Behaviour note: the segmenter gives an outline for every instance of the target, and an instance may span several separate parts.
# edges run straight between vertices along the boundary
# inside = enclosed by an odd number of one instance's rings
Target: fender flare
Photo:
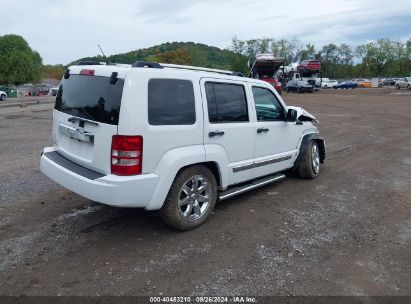
[[[149,202],[145,208],[147,210],[156,210],[161,208],[172,184],[177,174],[181,168],[194,164],[205,162],[205,157],[204,148],[201,144],[196,146],[183,147],[170,150],[166,153],[163,156],[158,163],[154,172],[160,178]]]
[[[294,164],[294,167],[296,167],[300,161],[301,160],[301,156],[303,152],[311,141],[316,141],[319,147],[320,153],[320,163],[324,163],[326,154],[325,140],[316,133],[305,134],[304,136],[301,142],[301,143],[298,156]]]

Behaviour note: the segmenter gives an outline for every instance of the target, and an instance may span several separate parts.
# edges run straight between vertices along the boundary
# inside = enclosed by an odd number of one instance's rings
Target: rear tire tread
[[[196,165],[182,170],[177,174],[161,209],[160,210],[160,215],[166,224],[176,229],[183,231],[194,229],[205,223],[213,210],[217,200],[217,183],[214,175],[206,166]],[[206,177],[209,181],[211,186],[213,187],[212,192],[212,196],[213,196],[207,211],[198,221],[188,221],[181,216],[177,203],[182,185],[190,176],[197,175],[195,174],[200,174]]]

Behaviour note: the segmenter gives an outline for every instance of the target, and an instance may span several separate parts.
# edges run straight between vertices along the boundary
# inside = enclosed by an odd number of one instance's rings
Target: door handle
[[[209,137],[222,136],[225,134],[223,131],[213,131],[209,132]]]
[[[267,128],[259,128],[257,129],[257,133],[260,133],[258,134],[265,132],[269,132],[269,129]]]

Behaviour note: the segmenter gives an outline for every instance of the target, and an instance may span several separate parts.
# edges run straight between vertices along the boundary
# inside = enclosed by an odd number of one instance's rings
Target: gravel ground
[[[284,94],[283,98],[290,105],[302,106],[320,118],[319,128],[327,143],[327,160],[319,177],[314,181],[301,180],[291,176],[283,181],[220,203],[209,221],[199,229],[183,233],[172,230],[163,224],[156,213],[133,209],[118,209],[92,202],[58,186],[40,173],[38,165],[41,149],[51,143],[51,104],[42,103],[25,107],[0,107],[0,236],[0,295],[279,295],[411,295],[411,91],[383,89],[325,90],[311,94]]]

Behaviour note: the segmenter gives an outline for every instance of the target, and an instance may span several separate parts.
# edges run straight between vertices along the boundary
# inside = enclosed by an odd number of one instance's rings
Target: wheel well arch
[[[211,161],[207,161],[209,162],[202,162],[190,164],[183,167],[179,169],[176,175],[176,176],[183,170],[189,167],[195,166],[197,165],[201,165],[207,168],[212,172],[216,179],[218,187],[221,188],[222,186],[222,182],[220,169],[217,163],[218,162]]]
[[[312,133],[310,134],[306,134],[303,138],[301,142],[299,150],[299,154],[295,162],[296,165],[299,161],[300,161],[302,153],[306,148],[310,141],[314,141],[318,144],[320,152],[320,162],[324,164],[325,156],[325,143],[324,139],[320,137],[317,133]]]
[[[325,157],[325,141],[321,138],[316,138],[312,140],[316,141],[319,147],[320,153],[320,162],[323,163],[324,163]]]

